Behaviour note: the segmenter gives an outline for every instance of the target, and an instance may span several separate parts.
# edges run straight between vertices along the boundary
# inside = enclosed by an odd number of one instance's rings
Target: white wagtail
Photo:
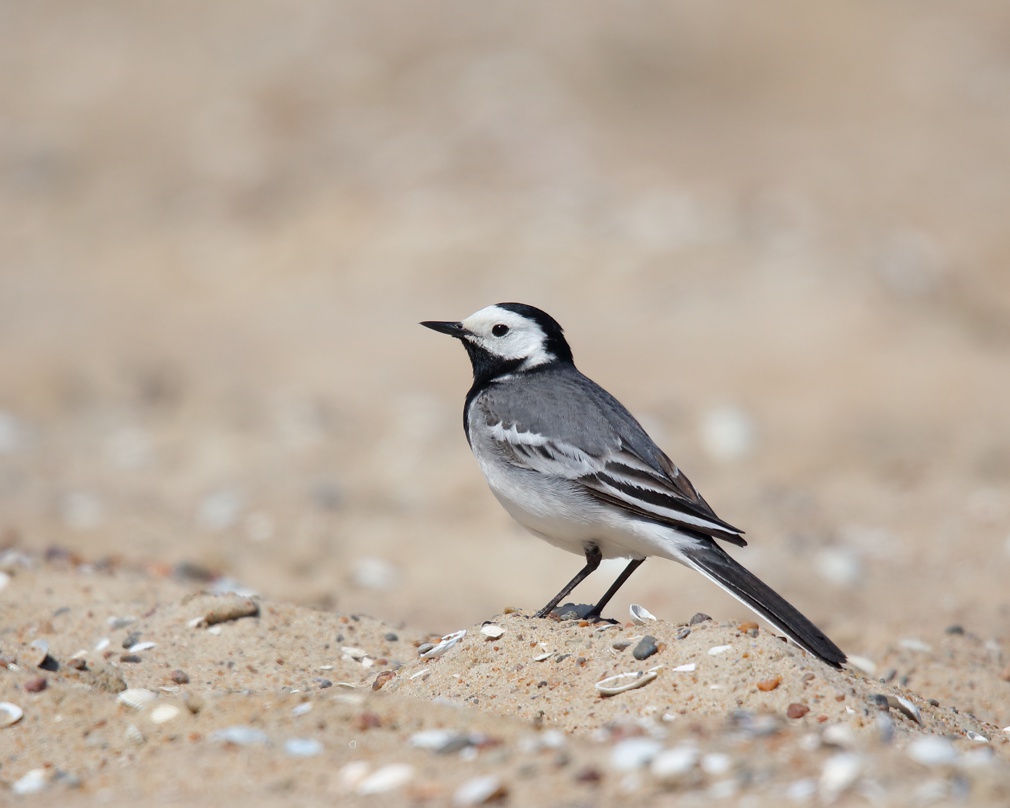
[[[713,581],[809,652],[836,668],[846,661],[846,654],[795,608],[726,553],[715,539],[745,547],[740,530],[719,519],[704,499],[618,400],[577,370],[561,326],[547,313],[526,304],[502,303],[482,309],[461,322],[427,321],[420,324],[460,340],[471,359],[474,379],[464,404],[464,429],[471,448],[493,493],[510,515],[531,532],[559,548],[585,555],[585,567],[535,616],[545,617],[606,558],[632,559],[587,617],[598,618],[605,605],[649,555],[678,561]]]

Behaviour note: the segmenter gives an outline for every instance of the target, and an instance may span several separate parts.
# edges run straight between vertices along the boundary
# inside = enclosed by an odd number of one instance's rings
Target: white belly
[[[508,513],[527,530],[553,545],[582,556],[588,544],[597,544],[603,558],[643,558],[655,555],[677,560],[678,533],[674,530],[649,521],[627,516],[599,502],[577,488],[577,484],[562,480],[552,480],[538,473],[496,464],[481,462],[481,468],[492,492]]]

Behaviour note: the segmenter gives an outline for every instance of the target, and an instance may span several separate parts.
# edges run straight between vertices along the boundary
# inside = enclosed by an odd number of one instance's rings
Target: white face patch
[[[493,305],[476,312],[461,322],[468,333],[464,338],[479,346],[491,354],[506,360],[525,360],[520,368],[526,370],[555,360],[557,357],[545,348],[546,335],[537,323],[514,312]]]

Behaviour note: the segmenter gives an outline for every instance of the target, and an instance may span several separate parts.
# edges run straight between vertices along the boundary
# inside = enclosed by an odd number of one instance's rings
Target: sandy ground
[[[833,10],[800,4],[464,4],[103,3],[0,4],[0,694],[22,717],[0,731],[0,801],[75,804],[482,804],[740,804],[1006,805],[1010,798],[1010,248],[1005,219],[1010,193],[1010,13],[1003,4],[851,3]],[[854,658],[837,672],[784,643],[700,577],[660,559],[647,562],[610,605],[611,627],[529,619],[582,562],[520,532],[486,490],[459,427],[469,367],[459,346],[416,326],[421,319],[456,319],[501,299],[538,304],[565,324],[579,367],[625,401],[726,520],[745,529],[751,545],[733,554],[796,604]],[[608,564],[573,594],[593,603],[620,569]],[[640,671],[641,687],[605,697],[599,680]],[[427,643],[466,630],[441,656],[423,658]],[[629,604],[642,604],[659,620],[633,625]],[[647,635],[656,653],[634,656]]]

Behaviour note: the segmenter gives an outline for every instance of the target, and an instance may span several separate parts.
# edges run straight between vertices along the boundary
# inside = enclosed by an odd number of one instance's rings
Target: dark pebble
[[[37,693],[46,689],[47,685],[47,680],[43,677],[36,677],[26,681],[23,687],[26,692],[33,693]]]
[[[140,642],[141,636],[141,632],[129,632],[124,638],[122,642],[122,647],[127,649]]]
[[[600,782],[603,778],[603,776],[599,769],[589,766],[581,770],[576,774],[575,779],[578,782],[582,783],[595,784]]]
[[[935,698],[931,698],[927,700],[929,704],[934,707],[938,707],[940,706],[940,702],[936,699]]]
[[[655,637],[646,634],[639,642],[633,651],[633,656],[639,660],[645,660],[658,652],[658,645]]]
[[[187,673],[181,670],[177,669],[170,674],[170,680],[177,684],[189,684],[190,679]]]
[[[711,621],[712,618],[706,614],[698,612],[689,621],[688,625],[693,626],[707,621]]]
[[[613,643],[611,647],[617,650],[622,651],[628,648],[631,644],[631,640],[618,640]]]
[[[691,632],[691,629],[687,627],[681,627],[677,632],[675,636],[676,640],[682,640],[689,636]]]
[[[384,634],[384,639],[388,642],[397,642],[399,638],[397,634],[392,632]]]
[[[948,626],[945,630],[945,633],[952,635],[963,635],[966,633],[964,627],[958,624]]]
[[[332,681],[327,679],[323,678],[316,677],[314,680],[318,685],[320,689],[324,689],[332,687]]]
[[[126,663],[138,663],[142,662],[141,656],[137,654],[124,654],[120,656],[120,661]]]

